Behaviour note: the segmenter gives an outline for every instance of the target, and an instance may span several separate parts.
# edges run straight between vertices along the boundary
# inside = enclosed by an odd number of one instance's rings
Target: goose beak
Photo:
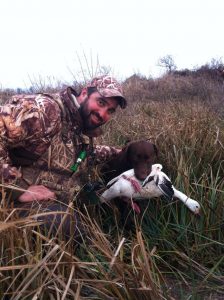
[[[198,208],[194,213],[197,218],[200,218],[201,216],[200,210]]]

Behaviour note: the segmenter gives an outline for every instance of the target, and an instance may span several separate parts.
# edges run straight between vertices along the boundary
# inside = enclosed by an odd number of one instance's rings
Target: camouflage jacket
[[[82,124],[82,120],[79,113],[79,105],[75,97],[77,93],[70,87],[59,93],[53,94],[17,95],[13,96],[11,100],[6,104],[0,107],[0,174],[2,178],[9,181],[20,176],[20,172],[13,166],[18,166],[23,165],[22,160],[16,160],[18,156],[26,159],[29,158],[31,162],[39,159],[46,151],[52,143],[54,138],[60,135],[64,141],[72,138],[76,140],[76,145],[82,144],[82,138],[97,136],[101,134],[101,129],[94,130],[90,132],[84,132]],[[104,161],[115,155],[118,152],[116,148],[105,146],[97,146],[95,149],[95,154],[98,161]],[[74,150],[77,154],[78,149]]]

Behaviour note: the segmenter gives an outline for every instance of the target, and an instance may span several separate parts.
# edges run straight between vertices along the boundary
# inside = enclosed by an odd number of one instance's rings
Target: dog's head
[[[135,141],[137,142],[133,142],[126,146],[126,157],[127,161],[131,168],[134,168],[135,174],[136,177],[140,180],[144,180],[151,171],[151,165],[155,163],[157,159],[158,153],[157,147],[152,143],[147,141]]]

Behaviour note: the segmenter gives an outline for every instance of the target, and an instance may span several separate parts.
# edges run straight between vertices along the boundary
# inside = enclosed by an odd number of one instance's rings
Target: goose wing
[[[107,189],[111,187],[113,185],[119,180],[120,176],[120,175],[116,177],[109,181],[106,186],[107,188]]]
[[[108,182],[106,186],[108,187],[106,188],[108,188],[114,184],[116,182],[124,175],[128,177],[130,177],[134,176],[134,169],[131,169],[122,173],[116,177],[112,179]]]
[[[123,196],[126,197],[131,198],[134,193],[134,188],[131,181],[128,180],[122,177],[120,177],[115,181],[108,187],[107,188],[100,197],[101,201],[101,202],[105,202],[114,198]]]
[[[155,182],[157,186],[162,193],[168,200],[172,200],[174,193],[173,187],[172,183],[166,174],[162,172],[158,172],[160,173],[156,176]]]
[[[143,189],[144,188],[146,184],[154,180],[154,176],[147,176],[147,177],[144,181],[142,185]]]
[[[154,180],[155,175],[159,174],[160,170],[161,172],[162,166],[161,164],[153,164],[151,168],[151,172],[150,173],[145,179],[142,184],[142,187],[145,187],[146,184]]]

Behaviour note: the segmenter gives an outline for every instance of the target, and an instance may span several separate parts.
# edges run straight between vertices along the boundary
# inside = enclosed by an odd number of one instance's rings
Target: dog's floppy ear
[[[126,138],[128,139],[125,139],[124,145],[126,146],[132,142],[130,138]]]
[[[130,144],[134,143],[132,142],[134,141],[127,140],[125,143],[125,144],[122,149],[122,152],[126,154],[129,148]]]
[[[130,146],[133,142],[134,141],[127,143],[122,149],[122,151],[118,154],[117,159],[116,159],[120,166],[120,168],[126,170],[124,169],[131,168],[130,164],[129,159],[128,160],[130,150]]]

